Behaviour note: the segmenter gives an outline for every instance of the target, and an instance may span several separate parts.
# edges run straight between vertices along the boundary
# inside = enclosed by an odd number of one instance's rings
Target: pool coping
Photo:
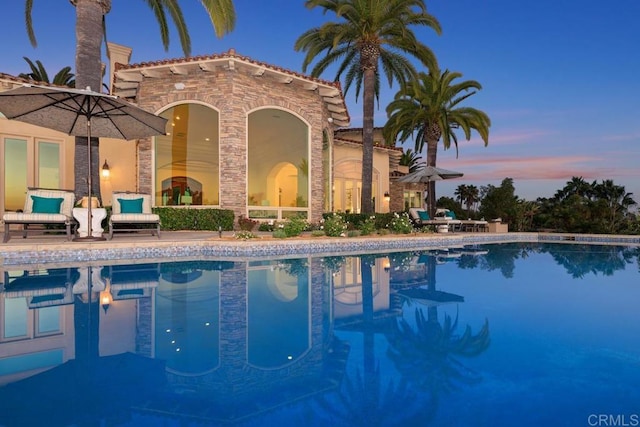
[[[311,237],[302,237],[287,239],[261,238],[246,240],[238,240],[231,238],[220,238],[213,234],[175,234],[167,239],[136,239],[93,242],[39,242],[30,244],[0,246],[0,266],[4,266],[98,262],[102,264],[112,264],[126,262],[145,262],[170,259],[177,260],[198,257],[205,259],[244,259],[288,257],[292,255],[313,256],[342,255],[355,252],[364,253],[458,247],[489,243],[538,242],[577,243],[628,245],[640,245],[640,236],[618,235],[601,235],[509,232],[505,233],[446,233],[375,236],[345,238]]]

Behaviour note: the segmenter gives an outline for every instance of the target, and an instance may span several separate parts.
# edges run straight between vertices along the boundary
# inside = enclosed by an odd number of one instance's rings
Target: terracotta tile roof
[[[114,67],[115,74],[114,81],[114,94],[127,97],[124,93],[131,94],[135,92],[128,84],[126,89],[118,87],[126,85],[122,82],[134,81],[132,74],[138,73],[146,77],[162,77],[158,73],[166,71],[176,74],[187,73],[189,67],[199,67],[203,70],[207,71],[216,66],[224,65],[230,68],[234,68],[239,65],[252,68],[255,76],[260,76],[267,72],[277,76],[285,83],[290,83],[295,80],[305,83],[308,90],[315,90],[321,87],[325,87],[320,93],[326,104],[332,106],[329,110],[332,117],[337,126],[348,126],[350,120],[340,82],[329,81],[299,73],[282,67],[276,66],[236,53],[234,48],[226,52],[217,54],[169,59],[131,64],[116,63]]]
[[[163,66],[192,63],[220,59],[236,59],[259,66],[271,69],[307,80],[312,81],[329,86],[334,86],[341,91],[341,85],[339,81],[335,82],[321,79],[293,71],[264,62],[255,60],[247,56],[241,55],[236,53],[233,48],[226,52],[218,54],[204,55],[189,57],[176,58],[132,64],[116,64],[116,71],[122,70]]]
[[[46,83],[36,82],[31,80],[18,77],[3,73],[0,72],[0,90],[7,90],[29,83],[36,83],[46,85]]]

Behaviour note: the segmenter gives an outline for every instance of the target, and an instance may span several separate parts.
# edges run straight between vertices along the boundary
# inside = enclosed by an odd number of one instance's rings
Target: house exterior
[[[101,179],[102,203],[110,206],[112,191],[130,190],[153,194],[153,205],[180,208],[210,207],[233,210],[236,215],[262,220],[278,220],[301,214],[313,222],[320,221],[323,212],[334,211],[360,212],[362,146],[361,129],[348,129],[350,118],[339,83],[310,77],[240,55],[232,49],[221,54],[130,64],[131,48],[109,43],[111,93],[168,119],[166,135],[134,141],[100,139],[100,164],[108,162],[111,176]],[[5,196],[0,202],[0,212],[22,208],[26,186],[69,188],[73,186],[73,162],[74,138],[54,131],[0,118],[0,163],[4,168],[0,180]],[[376,212],[390,211],[389,176],[398,172],[402,150],[386,146],[380,141],[374,151],[373,194]],[[26,82],[16,77],[0,74],[0,90],[8,90]]]

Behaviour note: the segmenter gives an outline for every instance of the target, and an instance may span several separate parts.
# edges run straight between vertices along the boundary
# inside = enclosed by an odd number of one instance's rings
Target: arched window
[[[248,120],[248,153],[247,202],[250,218],[283,218],[300,214],[308,218],[309,194],[309,141],[307,124],[291,113],[279,109],[267,108],[250,113]]]
[[[171,126],[167,136],[159,136],[155,138],[155,180],[156,206],[196,205],[219,205],[219,116],[218,112],[204,105],[192,103],[174,105],[159,115],[166,118]]]

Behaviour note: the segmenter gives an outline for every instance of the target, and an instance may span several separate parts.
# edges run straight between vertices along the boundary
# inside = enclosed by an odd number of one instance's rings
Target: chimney
[[[128,65],[131,57],[132,49],[128,47],[110,42],[107,42],[107,53],[109,60],[109,79],[108,84],[110,93],[113,93],[114,71],[116,62],[117,63]]]

